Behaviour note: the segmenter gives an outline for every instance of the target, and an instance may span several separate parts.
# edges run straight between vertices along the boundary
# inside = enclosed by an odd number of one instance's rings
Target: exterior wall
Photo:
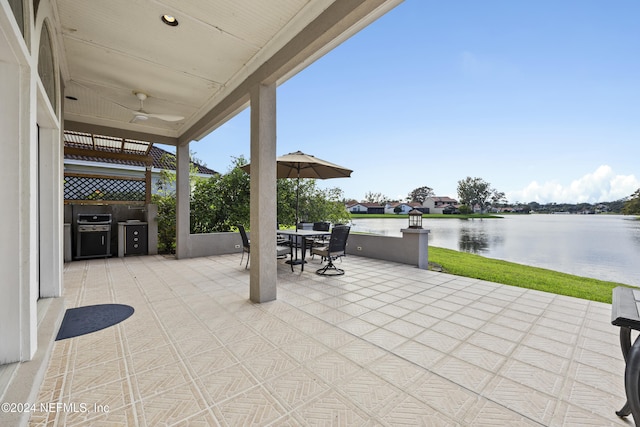
[[[368,208],[362,205],[358,204],[352,206],[347,210],[352,213],[367,213],[368,209]]]
[[[423,206],[430,209],[430,210],[434,210],[432,209],[435,208],[435,202],[433,198],[427,197],[423,203]]]
[[[44,21],[54,19],[49,2],[42,0],[39,7],[39,15],[34,19],[31,2],[25,1],[26,42],[17,25],[11,9],[5,1],[0,3],[0,76],[0,127],[2,131],[0,165],[0,178],[4,184],[0,188],[0,236],[0,270],[3,276],[0,287],[0,364],[32,360],[38,348],[38,320],[39,298],[58,297],[62,294],[62,186],[61,127],[62,93],[58,84],[53,105],[40,82],[37,69],[40,37]],[[54,63],[57,68],[56,38],[52,37]],[[55,34],[55,25],[50,26]]]
[[[438,214],[443,214],[444,208],[451,206],[455,206],[456,202],[455,200],[451,201],[442,201],[438,200],[438,201],[431,197],[427,197],[423,203],[423,207],[429,208],[429,213]],[[437,198],[440,199],[440,197]]]
[[[357,204],[348,208],[347,210],[352,213],[371,214],[381,214],[385,213],[384,208],[383,206],[368,207],[361,204]]]
[[[3,77],[0,81],[0,109],[0,127],[2,131],[2,156],[0,156],[0,178],[5,185],[0,186],[1,213],[0,230],[0,269],[3,273],[3,279],[0,283],[0,335],[3,339],[0,343],[0,364],[29,359],[31,355],[29,335],[33,332],[30,326],[29,314],[33,309],[30,305],[30,298],[24,298],[22,294],[31,295],[30,279],[35,273],[28,251],[30,244],[29,234],[34,228],[33,219],[29,212],[30,178],[29,164],[24,161],[25,153],[29,161],[30,134],[23,135],[20,124],[27,112],[11,107],[21,105],[25,95],[22,91],[29,93],[29,82],[24,80],[28,74],[22,65],[0,62],[0,73]],[[26,328],[26,337],[23,337],[22,328]],[[23,338],[27,339],[27,343],[23,343]],[[23,349],[28,351],[23,355]]]

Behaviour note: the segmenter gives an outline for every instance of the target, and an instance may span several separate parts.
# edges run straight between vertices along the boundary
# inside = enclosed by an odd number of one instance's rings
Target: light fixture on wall
[[[178,21],[174,16],[166,14],[165,14],[161,16],[161,20],[166,24],[170,26],[178,26]]]

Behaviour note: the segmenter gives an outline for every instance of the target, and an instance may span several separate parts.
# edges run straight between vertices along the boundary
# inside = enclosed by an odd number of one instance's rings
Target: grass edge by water
[[[541,291],[611,304],[612,290],[618,286],[631,286],[625,284],[583,277],[532,266],[484,257],[479,255],[442,248],[429,246],[429,264],[441,267],[443,272],[455,275],[489,281],[502,284]]]

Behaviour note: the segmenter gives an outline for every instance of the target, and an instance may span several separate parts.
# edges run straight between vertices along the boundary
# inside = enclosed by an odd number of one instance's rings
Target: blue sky
[[[456,197],[457,182],[468,176],[481,178],[506,195],[510,202],[587,202],[610,201],[631,195],[640,185],[640,0],[474,1],[407,0],[278,88],[278,155],[300,150],[355,170],[351,178],[319,181],[321,187],[341,187],[346,197],[361,200],[367,192],[381,193],[391,198],[404,198],[412,189],[427,185],[438,195]],[[197,143],[193,142],[190,149],[210,167],[225,173],[236,155],[250,156],[249,113],[248,109]]]

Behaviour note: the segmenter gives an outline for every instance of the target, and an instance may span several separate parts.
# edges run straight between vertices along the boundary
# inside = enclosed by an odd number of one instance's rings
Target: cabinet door
[[[147,225],[127,225],[126,228],[126,237],[125,254],[132,255],[147,254]]]
[[[107,239],[109,238],[107,230],[103,232],[93,231],[91,232],[86,232],[80,233],[80,252],[79,256],[85,257],[90,256],[103,256],[108,255],[107,249],[108,245]]]

